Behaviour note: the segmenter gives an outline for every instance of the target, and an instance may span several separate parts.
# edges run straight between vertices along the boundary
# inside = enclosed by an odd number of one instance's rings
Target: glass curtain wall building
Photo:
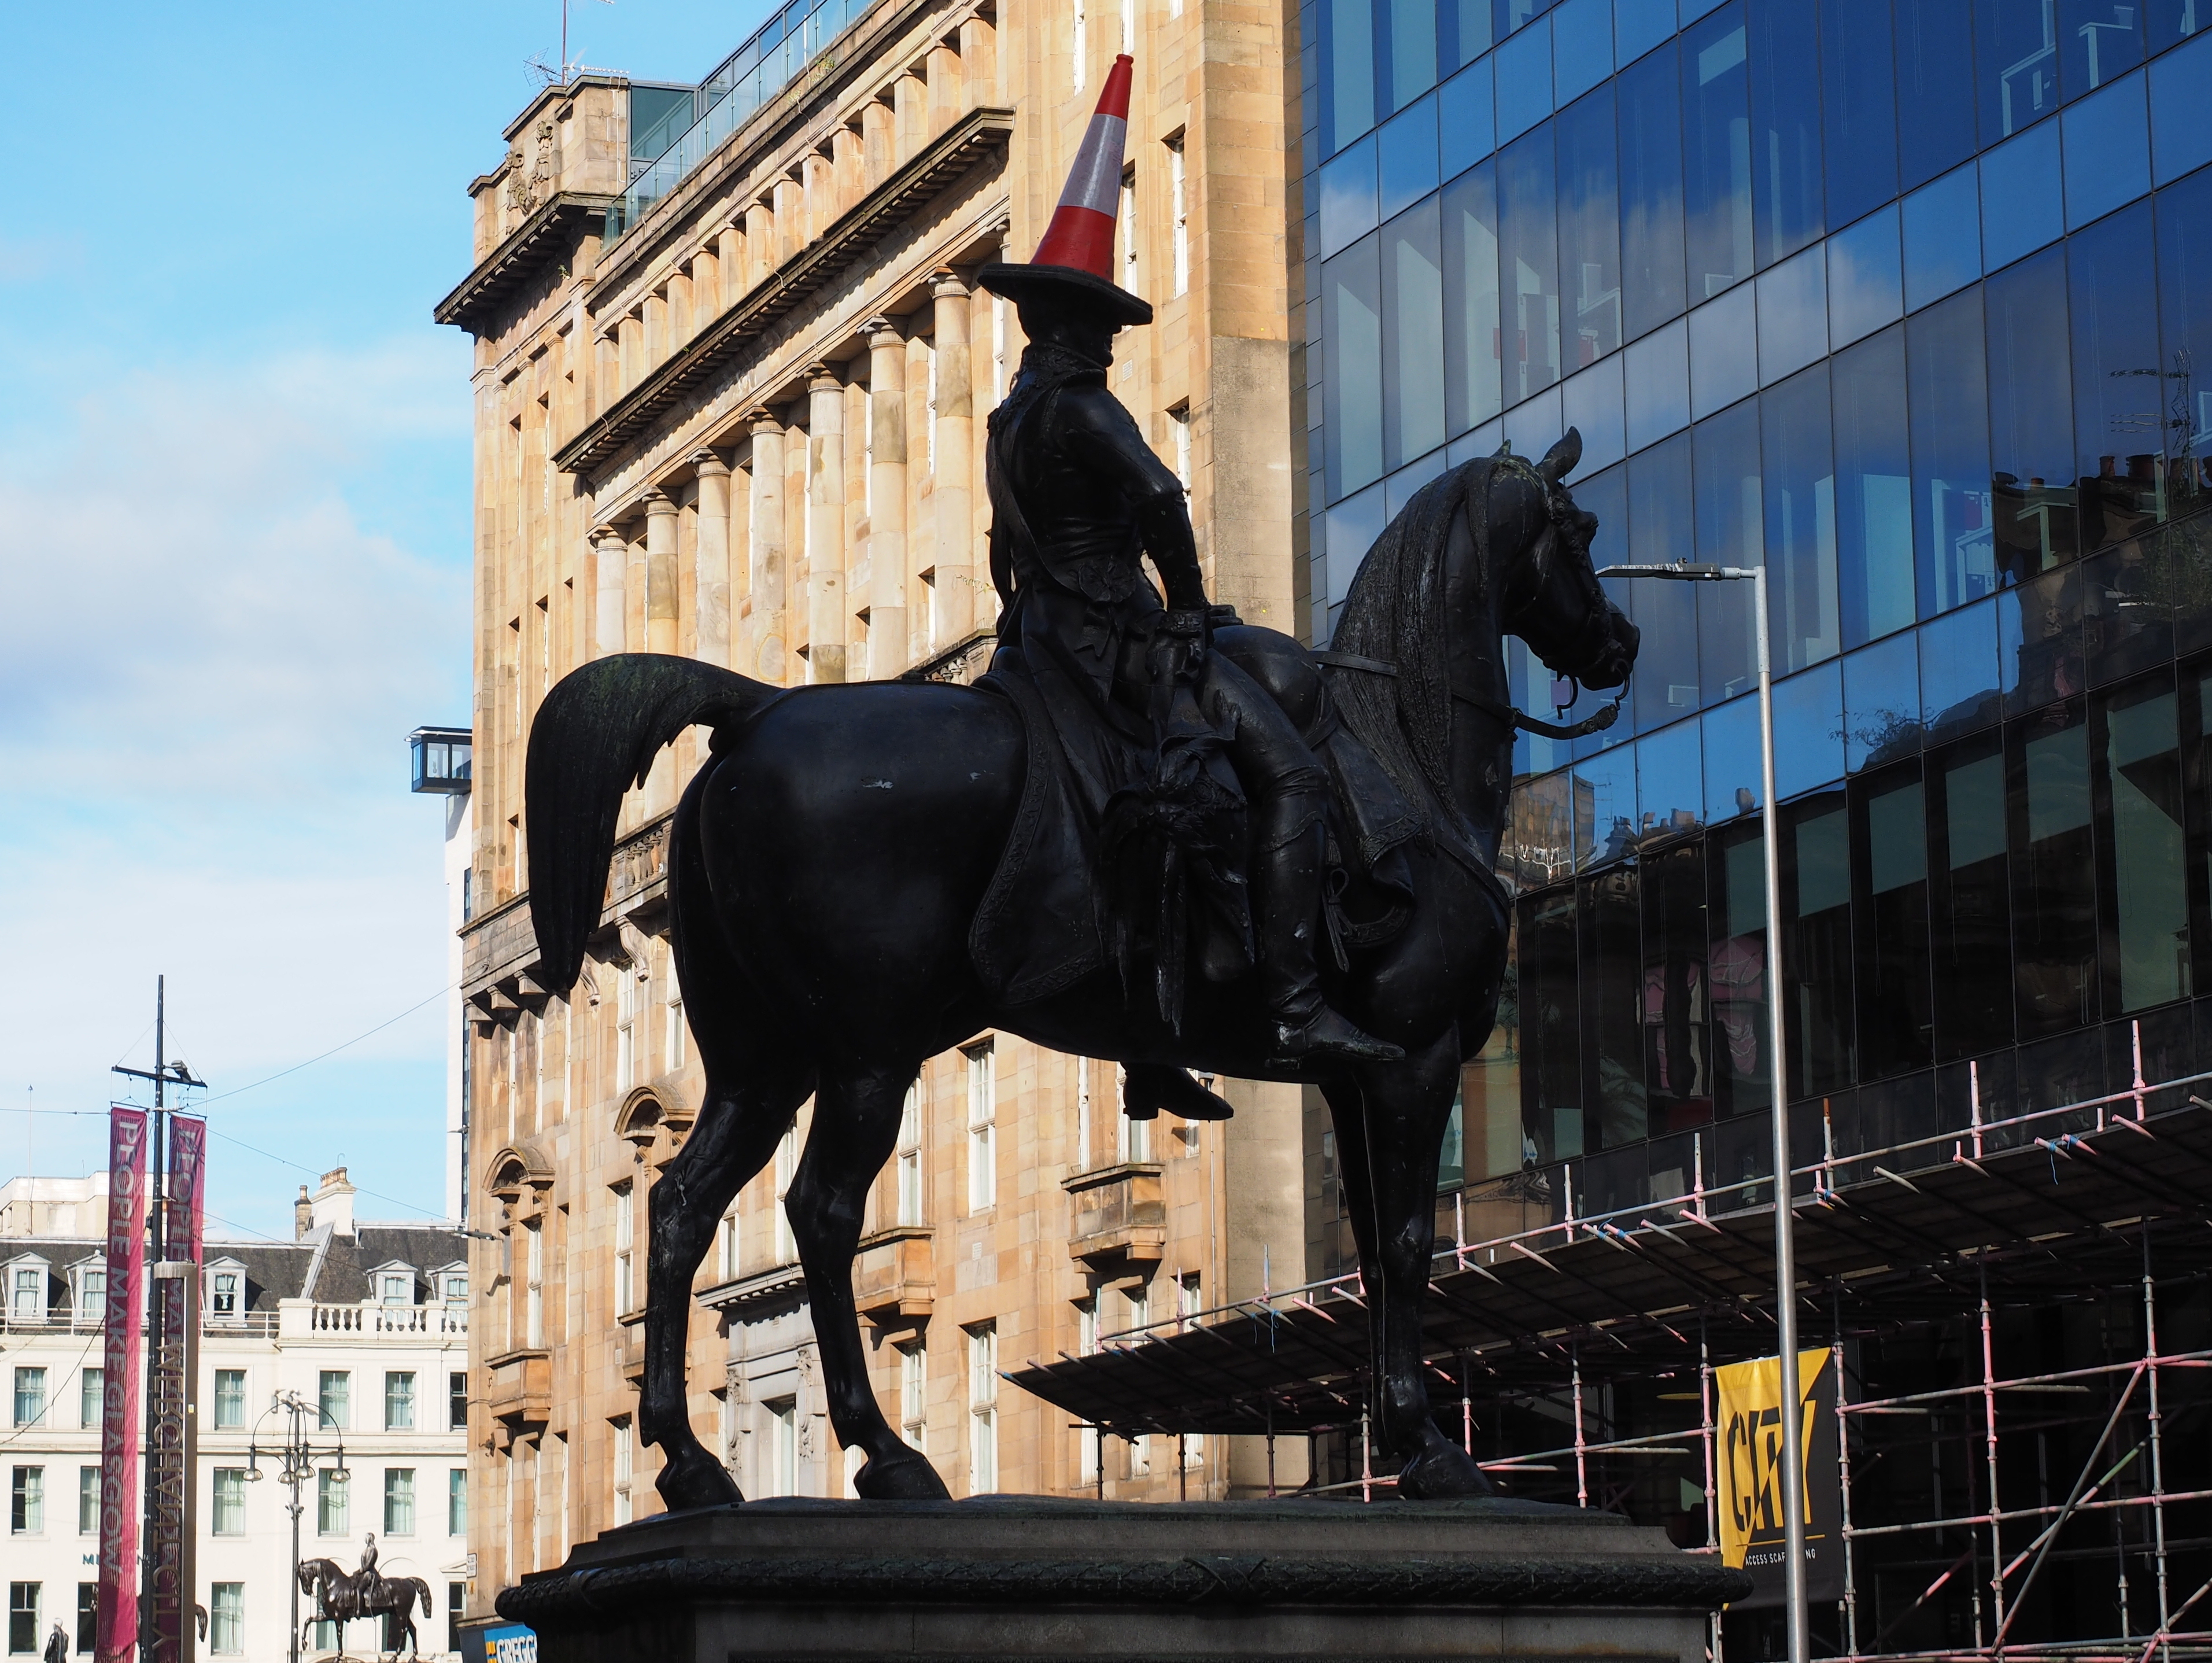
[[[1771,576],[1784,917],[1765,917],[1750,585],[1613,582],[1644,643],[1619,725],[1573,743],[1522,736],[1502,870],[1517,893],[1513,960],[1497,1032],[1468,1075],[1455,1148],[1468,1193],[1574,1194],[1578,1215],[1659,1201],[1768,1171],[1767,1000],[1784,997],[1794,1136],[1802,1154],[1875,1148],[1967,1122],[1970,1076],[1992,1118],[2126,1087],[2136,1025],[2151,1081],[2212,1068],[2212,6],[2180,0],[1308,0],[1304,15],[1310,635],[1325,643],[1365,548],[1422,483],[1500,444],[1537,455],[1571,423],[1585,440],[1574,496],[1600,516],[1599,562],[1765,563]],[[1551,674],[1515,643],[1515,703],[1548,715]],[[1779,927],[1788,984],[1768,985],[1766,940]],[[1324,1253],[1323,1271],[1351,1262],[1340,1224]]]
[[[1390,515],[1447,466],[1506,444],[1538,454],[1570,423],[1584,436],[1576,500],[1601,516],[1601,561],[1767,563],[1776,669],[1792,1097],[1902,1125],[1952,1111],[1975,1060],[1988,1096],[2105,1090],[2116,1022],[2142,1014],[2154,1079],[2195,1066],[2190,1000],[2212,990],[2212,661],[2206,450],[2212,439],[2212,46],[2189,0],[1317,0],[1305,8],[1311,633],[1325,641],[1359,558]],[[1724,1178],[1759,1156],[1765,1133],[1726,1124],[1766,1106],[1757,734],[1749,586],[1614,583],[1644,643],[1621,722],[1572,744],[1523,735],[1504,864],[1520,892],[1515,987],[1466,1108],[1467,1178],[1571,1158],[1591,1160],[1591,1205],[1686,1164],[1665,1139],[1716,1121]],[[1547,707],[1551,675],[1516,645],[1516,703]]]

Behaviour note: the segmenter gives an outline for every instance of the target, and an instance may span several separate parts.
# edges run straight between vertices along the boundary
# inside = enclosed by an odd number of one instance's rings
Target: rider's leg
[[[1317,1055],[1375,1062],[1395,1061],[1404,1054],[1397,1046],[1373,1039],[1327,1005],[1319,984],[1316,946],[1322,927],[1322,887],[1326,850],[1327,775],[1290,720],[1240,667],[1214,653],[1205,661],[1200,687],[1201,704],[1217,730],[1230,733],[1229,756],[1251,808],[1254,921],[1261,987],[1273,1027],[1275,1055],[1288,1062]]]
[[[1225,1120],[1233,1117],[1234,1110],[1227,1101],[1203,1086],[1185,1069],[1170,1065],[1133,1063],[1126,1065],[1121,1112],[1132,1120],[1152,1120],[1164,1111],[1187,1121]]]

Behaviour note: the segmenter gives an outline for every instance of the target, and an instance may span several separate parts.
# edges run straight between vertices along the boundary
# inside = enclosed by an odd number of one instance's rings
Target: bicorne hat
[[[977,279],[985,289],[1018,302],[1031,295],[1082,304],[1125,326],[1149,323],[1154,315],[1150,304],[1116,285],[1111,278],[1115,220],[1121,180],[1133,60],[1124,53],[1115,59],[1049,226],[1029,264],[993,263],[981,268]]]

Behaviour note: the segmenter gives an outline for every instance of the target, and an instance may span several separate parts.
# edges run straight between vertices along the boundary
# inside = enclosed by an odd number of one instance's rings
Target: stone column
[[[624,586],[629,549],[619,532],[611,525],[600,525],[592,533],[596,558],[596,601],[592,655],[599,658],[624,650]]]
[[[646,496],[646,649],[655,654],[674,654],[678,651],[677,540],[678,508],[672,498],[656,489]]]
[[[766,408],[754,410],[750,425],[752,455],[748,582],[752,620],[750,661],[746,672],[778,685],[785,682],[787,637],[784,616],[787,576],[784,490],[785,461],[783,429]]]
[[[905,666],[908,655],[906,528],[907,475],[905,362],[907,342],[888,318],[877,317],[866,325],[870,352],[871,466],[869,522],[870,595],[869,678],[881,680],[896,674]]]
[[[702,450],[693,457],[698,490],[696,575],[696,656],[708,662],[726,667],[730,662],[731,577],[730,468],[713,450]]]
[[[809,385],[807,533],[809,680],[819,684],[845,680],[845,491],[843,442],[844,388],[839,378],[826,363],[815,365]]]
[[[973,460],[969,287],[951,269],[939,269],[933,288],[936,375],[935,453],[933,470],[936,533],[936,623],[933,637],[940,650],[967,638],[975,626],[977,612],[969,483]]]

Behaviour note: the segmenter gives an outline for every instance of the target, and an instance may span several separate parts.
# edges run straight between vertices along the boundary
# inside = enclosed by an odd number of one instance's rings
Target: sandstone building
[[[667,88],[592,72],[544,89],[508,127],[506,158],[475,183],[475,268],[436,313],[475,337],[477,521],[472,904],[463,933],[474,1050],[466,1072],[477,1287],[470,1417],[478,1613],[501,1588],[609,1525],[654,1510],[654,1454],[635,1441],[647,1191],[688,1133],[702,1090],[667,949],[667,818],[704,745],[686,737],[627,802],[601,929],[572,997],[555,1000],[533,980],[521,765],[532,712],[552,683],[582,661],[626,649],[691,655],[777,685],[907,676],[966,681],[983,667],[992,624],[981,437],[1022,350],[1012,308],[975,286],[980,264],[1026,257],[1043,228],[1113,55],[1137,64],[1121,225],[1122,283],[1158,308],[1158,322],[1120,339],[1111,386],[1185,481],[1211,588],[1253,621],[1297,629],[1292,386],[1304,383],[1295,154],[1297,46],[1288,9],[1238,0],[796,0],[696,88]],[[924,1069],[894,1161],[877,1185],[859,1270],[881,1400],[954,1489],[1161,1497],[1247,1492],[1266,1483],[1264,1457],[1218,1439],[1101,1439],[999,1380],[998,1368],[1096,1347],[1098,1337],[1296,1279],[1304,1258],[1297,1093],[1231,1083],[1237,1118],[1204,1128],[1121,1120],[1113,1064],[1054,1054],[1010,1034],[982,1033]],[[690,1351],[691,1419],[750,1494],[842,1494],[848,1468],[823,1414],[797,1257],[778,1207],[806,1128],[805,1112],[776,1160],[742,1192],[698,1281]]]

